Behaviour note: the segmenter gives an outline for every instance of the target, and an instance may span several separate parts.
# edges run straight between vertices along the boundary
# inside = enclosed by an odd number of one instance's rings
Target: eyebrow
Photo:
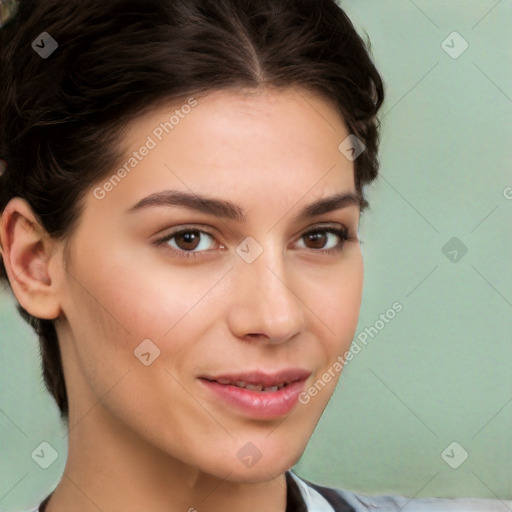
[[[167,190],[148,195],[128,210],[128,213],[134,213],[152,207],[171,207],[175,206],[182,207],[199,212],[238,222],[247,222],[247,217],[243,208],[229,201],[203,196],[190,192],[174,190]],[[365,204],[364,200],[360,194],[351,192],[344,192],[325,197],[305,206],[291,221],[298,223],[312,217],[317,216],[350,206],[357,206],[362,210]]]

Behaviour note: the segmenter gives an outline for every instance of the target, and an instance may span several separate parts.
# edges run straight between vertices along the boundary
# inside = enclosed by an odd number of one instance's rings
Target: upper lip
[[[239,373],[224,374],[212,376],[207,375],[200,377],[207,380],[217,381],[221,380],[233,382],[242,382],[253,385],[260,385],[264,387],[270,387],[285,383],[289,383],[301,380],[306,380],[311,374],[311,372],[307,370],[298,368],[289,368],[270,373],[258,370],[256,371],[250,371]]]

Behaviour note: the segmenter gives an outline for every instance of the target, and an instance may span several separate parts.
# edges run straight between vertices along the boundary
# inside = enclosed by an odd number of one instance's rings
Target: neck
[[[136,436],[134,432],[112,419],[99,404],[78,422],[70,410],[70,425],[67,462],[62,479],[49,501],[46,512],[66,512],[73,509],[82,512],[148,512],[167,512],[172,511],[195,512],[223,512],[230,510],[249,512],[256,509],[268,512],[286,512],[286,482],[285,473],[275,476],[269,475],[269,481],[254,483],[229,481],[229,473],[224,478],[208,474],[175,458]]]

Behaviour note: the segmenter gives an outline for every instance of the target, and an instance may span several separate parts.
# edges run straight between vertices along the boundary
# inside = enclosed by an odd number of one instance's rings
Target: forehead
[[[349,135],[345,123],[332,103],[317,94],[295,88],[282,89],[217,91],[199,97],[185,98],[180,102],[158,107],[134,120],[125,134],[123,159],[99,185],[106,184],[108,191],[102,206],[136,203],[143,197],[165,189],[184,190],[200,194],[220,197],[247,204],[250,211],[252,200],[264,198],[268,206],[277,206],[297,201],[308,193],[311,199],[354,189],[353,164],[339,150],[340,143]]]

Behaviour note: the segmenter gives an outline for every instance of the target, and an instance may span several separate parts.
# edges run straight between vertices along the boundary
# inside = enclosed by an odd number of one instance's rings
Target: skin
[[[294,366],[312,371],[304,389],[316,382],[349,347],[356,329],[363,286],[363,263],[357,232],[361,209],[355,204],[295,223],[292,218],[306,205],[336,193],[355,192],[353,164],[337,148],[349,133],[331,104],[321,97],[296,89],[216,92],[197,98],[199,104],[101,201],[88,192],[79,225],[66,241],[48,238],[25,201],[15,197],[3,212],[1,227],[5,264],[16,297],[26,310],[40,318],[55,318],[70,401],[68,459],[62,479],[50,501],[47,512],[148,511],[188,510],[249,512],[255,510],[284,511],[286,504],[285,472],[298,460],[335,388],[340,372],[307,404],[297,404],[289,415],[271,420],[253,420],[209,394],[197,376],[247,370],[273,371]],[[174,206],[149,207],[133,214],[126,211],[148,195],[168,189],[188,191],[230,201],[246,210],[247,222],[243,223]],[[159,123],[168,119],[175,106],[158,109],[137,119],[124,136],[128,155],[139,148]],[[179,258],[176,251],[190,248],[176,237],[158,246],[152,242],[190,223],[213,234],[202,235],[197,258]],[[318,251],[341,246],[340,236],[325,233],[317,243],[302,235],[327,223],[348,227],[349,237],[339,250],[328,253]],[[142,364],[133,352],[144,339],[151,339],[161,354],[149,367]],[[264,250],[250,265],[235,250],[250,235]],[[248,441],[255,445],[263,457],[252,467],[245,466],[236,455]]]

